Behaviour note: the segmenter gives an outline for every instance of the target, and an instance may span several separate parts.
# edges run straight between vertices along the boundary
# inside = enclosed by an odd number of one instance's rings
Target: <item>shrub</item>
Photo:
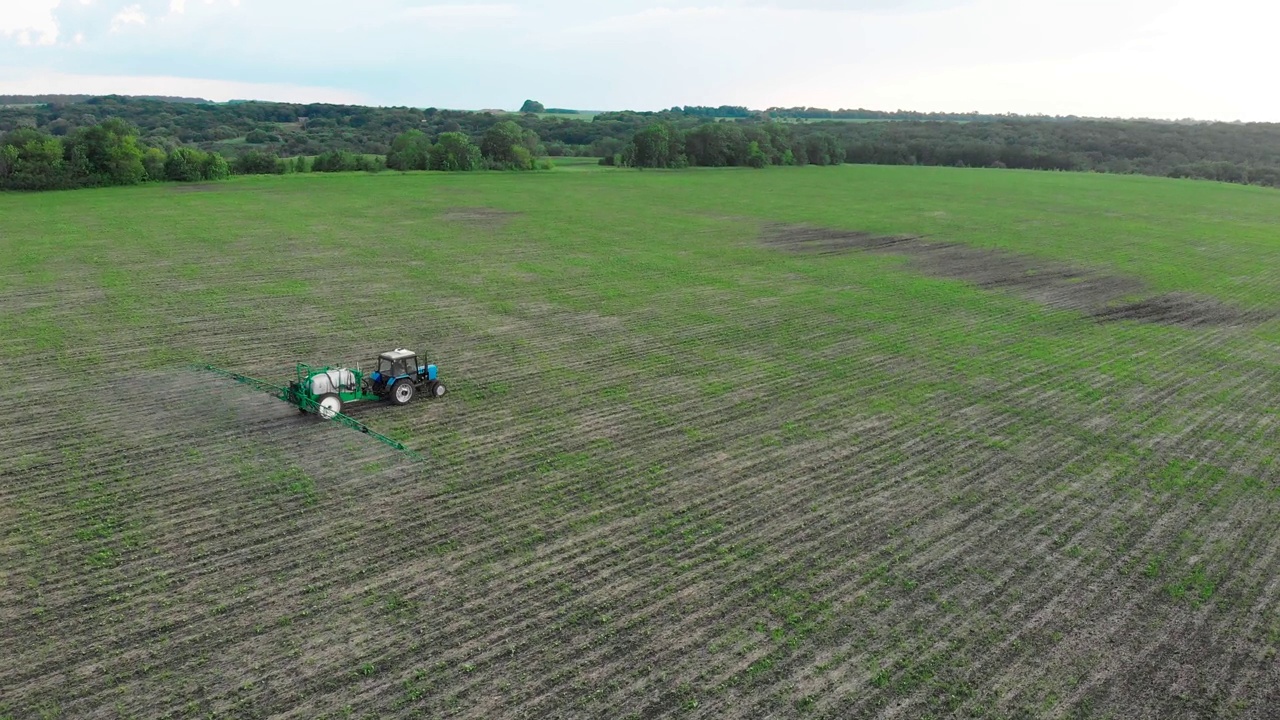
[[[255,174],[278,174],[284,171],[282,162],[273,154],[255,150],[242,155],[236,159],[234,169],[236,174],[246,175]]]

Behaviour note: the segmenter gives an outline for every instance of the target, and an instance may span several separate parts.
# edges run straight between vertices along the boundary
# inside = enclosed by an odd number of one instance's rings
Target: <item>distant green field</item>
[[[12,379],[0,428],[0,677],[0,717],[400,717],[985,718],[1271,717],[1280,680],[1280,462],[1280,191],[1129,176],[871,166],[587,172],[590,159],[559,159],[556,172],[312,174],[0,197],[0,357]],[[277,383],[293,377],[294,363],[353,364],[400,345],[438,364],[449,395],[400,407],[353,404],[352,415],[425,456],[423,463],[192,366],[206,362]]]
[[[553,113],[543,112],[534,114],[543,119],[552,118],[561,118],[571,120],[591,121],[596,116],[605,111],[577,111],[573,113]],[[509,115],[521,115],[524,114],[517,111],[513,111],[506,114]]]
[[[599,165],[600,158],[592,157],[561,156],[561,157],[549,157],[557,169],[574,170],[581,170],[598,169],[605,170],[614,168],[605,168]]]
[[[596,116],[604,111],[578,111],[572,114],[564,113],[538,113],[539,118],[561,118],[588,121],[592,120]]]

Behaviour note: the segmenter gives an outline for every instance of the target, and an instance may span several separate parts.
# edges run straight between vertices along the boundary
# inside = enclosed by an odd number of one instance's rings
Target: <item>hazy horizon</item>
[[[427,107],[516,109],[526,97],[554,107],[594,110],[657,110],[678,105],[794,106],[1166,119],[1280,121],[1280,98],[1265,92],[1270,29],[1280,17],[1280,8],[1233,0],[1209,4],[1184,0],[1082,0],[1034,4],[1003,0],[809,0],[787,4],[747,0],[588,3],[583,0],[516,0],[494,3],[430,3],[419,0],[373,0],[357,4],[325,0],[0,0],[0,94],[117,94]]]

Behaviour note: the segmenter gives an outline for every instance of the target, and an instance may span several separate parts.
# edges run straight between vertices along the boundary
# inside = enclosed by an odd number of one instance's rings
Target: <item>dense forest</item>
[[[6,95],[0,94],[0,106],[15,105],[13,106],[82,103],[101,96],[83,94],[78,95],[60,94],[28,95]],[[137,99],[154,100],[177,103],[211,104],[209,100],[200,98],[188,97],[144,95],[146,96],[129,96]]]
[[[832,110],[812,107],[771,107],[764,111],[754,111],[742,106],[721,105],[716,107],[706,106],[676,106],[671,109],[672,113],[719,119],[759,117],[763,119],[782,120],[790,119],[813,120],[909,120],[965,122],[1015,120],[1066,121],[1089,119],[1076,116],[1023,115],[1013,114],[991,114],[975,112],[964,113],[924,112],[900,110],[892,111],[880,111],[861,108]]]
[[[582,115],[527,100],[524,113],[262,102],[207,103],[193,99],[57,96],[8,96],[0,112],[0,187],[30,187],[31,170],[61,151],[58,188],[101,183],[103,174],[88,172],[74,154],[88,132],[114,119],[123,123],[140,153],[153,159],[187,150],[225,157],[232,172],[288,171],[311,165],[309,169],[530,168],[537,157],[574,155],[603,158],[605,164],[658,167],[856,163],[936,165],[1134,173],[1280,186],[1280,124],[1203,123],[896,112],[807,108],[678,107],[656,112],[610,112]]]

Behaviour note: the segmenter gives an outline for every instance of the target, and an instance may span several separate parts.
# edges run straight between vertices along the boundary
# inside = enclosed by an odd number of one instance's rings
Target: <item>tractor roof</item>
[[[380,357],[383,358],[394,361],[416,356],[415,351],[399,348],[394,350],[381,353]]]

